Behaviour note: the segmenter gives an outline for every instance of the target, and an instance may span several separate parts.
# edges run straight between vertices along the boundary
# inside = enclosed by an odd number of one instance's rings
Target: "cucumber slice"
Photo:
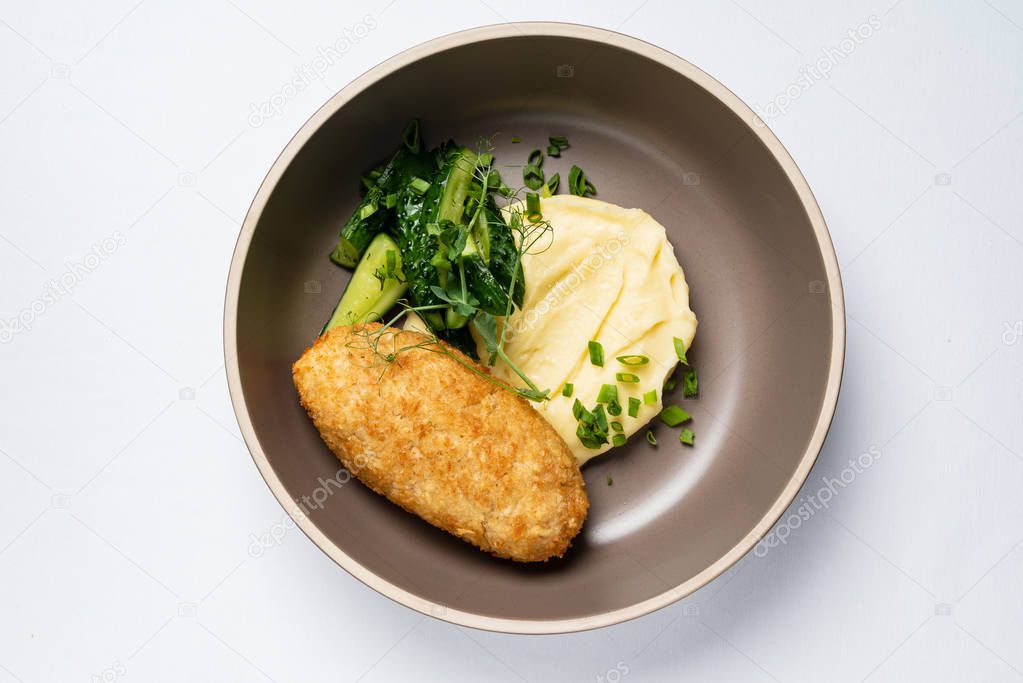
[[[408,285],[402,270],[401,254],[397,244],[388,234],[380,233],[372,240],[358,263],[352,277],[323,332],[338,326],[379,320],[407,291]]]

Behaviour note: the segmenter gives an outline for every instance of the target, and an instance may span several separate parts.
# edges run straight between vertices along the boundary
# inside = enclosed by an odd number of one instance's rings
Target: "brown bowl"
[[[463,625],[506,632],[545,633],[582,630],[625,621],[667,605],[702,587],[752,548],[789,505],[817,457],[835,409],[843,365],[845,321],[838,264],[823,217],[804,178],[781,144],[745,104],[714,79],[677,56],[635,39],[591,27],[550,23],[520,23],[479,28],[443,37],[397,55],[352,82],[320,109],[294,137],[269,171],[246,217],[231,264],[225,307],[225,354],[230,390],[241,431],[268,486],[311,540],[346,570],[375,590],[416,610]],[[700,398],[683,403],[694,416],[695,448],[684,447],[663,427],[656,450],[641,437],[584,467],[592,511],[581,534],[565,559],[531,567],[491,558],[389,503],[345,475],[298,404],[289,367],[317,335],[350,275],[327,260],[340,224],[358,202],[357,176],[389,154],[409,117],[420,116],[428,144],[448,138],[472,142],[494,133],[498,163],[521,164],[531,148],[543,146],[548,135],[568,135],[572,145],[561,160],[548,159],[547,172],[580,164],[607,202],[643,208],[664,224],[687,275],[700,326],[690,358],[701,375]]]

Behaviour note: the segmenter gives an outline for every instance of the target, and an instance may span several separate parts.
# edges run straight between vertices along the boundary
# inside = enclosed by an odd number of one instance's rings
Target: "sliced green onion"
[[[532,222],[536,222],[542,219],[539,196],[536,192],[526,192],[526,217]]]
[[[666,381],[663,389],[665,393],[671,392],[675,389],[677,381],[675,377],[672,374]]]
[[[523,167],[523,179],[526,186],[531,190],[538,190],[544,183],[544,176],[543,171],[537,166],[532,164],[528,164]]]
[[[680,433],[679,438],[680,442],[687,445],[692,446],[694,445],[694,434],[691,430],[687,428],[683,428]]]
[[[603,384],[598,392],[597,403],[602,403],[609,404],[607,403],[617,402],[618,396],[618,391],[616,385],[612,384]]]
[[[582,421],[589,414],[591,418],[593,417],[577,397],[573,404],[573,415],[577,421]]]
[[[673,337],[673,342],[676,354],[680,362],[688,366],[688,362],[686,356],[686,346],[684,341],[677,337]]]
[[[656,404],[657,400],[657,394],[656,390],[651,390],[644,393],[643,398],[644,404],[648,405],[652,405]]]
[[[674,427],[689,421],[691,417],[687,412],[677,405],[669,405],[662,410],[660,414],[660,418],[667,426]]]
[[[698,393],[698,378],[695,370],[690,368],[683,376],[683,390],[684,396],[689,397],[696,396]]]
[[[620,422],[616,421],[612,421],[610,424],[611,429],[616,432],[624,432],[624,427]]]
[[[513,136],[511,137],[511,141],[514,145],[515,144],[521,143],[521,138],[517,136]]]
[[[607,475],[606,480],[607,486],[612,486],[613,484],[613,479],[611,475]]]
[[[527,160],[527,164],[532,165],[539,167],[543,164],[544,155],[540,149],[534,149],[529,153]]]
[[[592,414],[594,418],[594,424],[600,434],[606,435],[608,431],[608,423],[604,408],[602,405],[597,405]]]
[[[592,340],[588,342],[588,351],[590,360],[592,364],[599,367],[603,367],[604,363],[604,354],[602,345],[596,341]]]
[[[629,373],[616,373],[615,377],[617,381],[625,383],[638,383],[640,379],[637,374]]]
[[[562,395],[566,397],[571,397],[574,391],[574,385],[571,383],[565,383],[562,389]]]
[[[569,142],[566,136],[552,136],[548,138],[550,144],[560,149],[563,149],[569,147]]]
[[[397,203],[397,193],[391,193],[386,195],[384,199],[384,206],[389,209],[394,208]]]
[[[557,158],[560,157],[561,149],[554,145],[548,145],[546,152],[549,157]]]
[[[657,440],[655,434],[651,430],[647,430],[645,436],[647,442],[654,446],[658,445],[657,444]]]
[[[627,438],[622,434],[617,434],[617,433],[612,436],[612,444],[615,448],[623,445],[627,442]]]
[[[634,397],[629,397],[628,402],[628,415],[634,418],[638,416],[638,413],[641,403],[639,399]]]
[[[650,359],[644,355],[634,354],[636,355],[626,355],[617,357],[618,362],[627,366],[640,366],[649,363]]]
[[[557,191],[560,181],[560,177],[558,173],[556,173],[549,178],[540,189],[541,197],[546,198],[554,195]]]
[[[615,416],[619,416],[622,411],[622,407],[620,403],[615,399],[607,404],[607,411],[610,415]]]
[[[421,146],[421,140],[420,123],[418,119],[413,119],[408,125],[403,133],[402,139],[404,144],[409,151],[415,154],[419,153]]]
[[[423,179],[414,176],[410,182],[411,187],[418,195],[423,195],[431,187],[431,183]]]
[[[586,177],[583,171],[577,166],[573,165],[569,173],[569,189],[572,194],[585,197],[588,194],[596,194],[596,190],[592,183]]]

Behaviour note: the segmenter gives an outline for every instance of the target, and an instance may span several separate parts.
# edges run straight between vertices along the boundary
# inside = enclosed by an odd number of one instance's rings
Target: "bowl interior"
[[[798,470],[824,406],[832,355],[833,310],[822,252],[806,210],[784,170],[746,122],[700,85],[653,59],[624,48],[581,38],[516,34],[452,47],[419,59],[373,83],[326,119],[291,159],[258,218],[241,275],[237,304],[237,360],[244,406],[265,457],[291,499],[300,502],[313,522],[332,544],[376,576],[443,609],[510,620],[543,621],[589,618],[634,606],[680,586],[720,560],[762,521]],[[572,145],[560,159],[547,159],[544,168],[565,178],[572,163],[581,166],[596,185],[599,199],[647,211],[664,224],[687,276],[700,325],[690,358],[700,375],[700,398],[683,403],[694,416],[695,448],[679,445],[674,430],[655,427],[661,445],[652,449],[641,436],[584,467],[591,504],[591,515],[568,557],[537,567],[493,559],[402,510],[355,482],[339,487],[322,483],[338,475],[339,466],[298,404],[289,368],[319,332],[350,275],[327,260],[340,225],[358,201],[358,175],[389,155],[409,118],[420,116],[430,146],[450,137],[469,144],[492,134],[502,174],[515,181],[530,149],[545,147],[548,135],[567,135]]]

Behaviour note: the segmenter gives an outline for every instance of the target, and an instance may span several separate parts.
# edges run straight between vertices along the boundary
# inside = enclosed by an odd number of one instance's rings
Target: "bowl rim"
[[[846,325],[843,290],[837,256],[824,217],[808,184],[790,154],[762,120],[749,106],[716,79],[681,57],[645,41],[610,30],[580,24],[543,21],[505,23],[472,28],[441,36],[396,54],[357,77],[322,105],[289,141],[264,178],[246,214],[233,253],[227,281],[224,311],[224,356],[230,397],[242,435],[263,480],[300,529],[328,556],[359,581],[383,595],[418,612],[462,626],[513,634],[548,634],[577,632],[621,623],[666,607],[703,587],[747,554],[780,518],[800,490],[818,456],[835,413],[844,367]],[[812,225],[828,280],[828,293],[832,310],[832,335],[827,382],[818,417],[806,449],[786,486],[754,527],[715,562],[680,585],[630,606],[582,617],[563,619],[519,619],[490,616],[449,608],[408,591],[380,577],[343,551],[294,503],[267,458],[256,435],[243,394],[237,352],[237,316],[241,277],[255,228],[276,185],[301,148],[336,111],[380,79],[420,59],[456,47],[498,39],[524,36],[573,38],[600,42],[647,57],[699,85],[741,118],[775,158],[791,183]]]

